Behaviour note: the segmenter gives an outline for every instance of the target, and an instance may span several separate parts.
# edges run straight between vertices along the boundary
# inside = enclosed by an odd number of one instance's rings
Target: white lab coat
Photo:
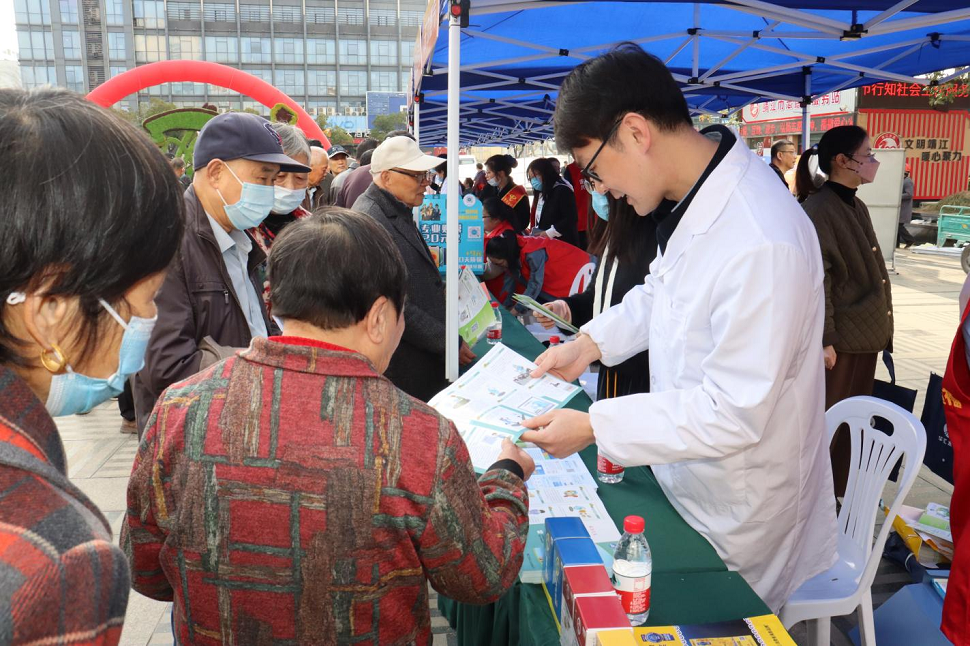
[[[823,273],[819,244],[810,220],[772,171],[738,141],[700,188],[670,240],[665,253],[654,261],[644,284],[629,291],[624,300],[583,327],[600,348],[604,365],[613,366],[650,347],[651,393],[598,401],[589,409],[598,449],[614,462],[624,466],[651,465],[660,485],[683,519],[709,540],[730,569],[737,570],[776,613],[800,584],[834,564],[837,547],[833,484],[824,415],[824,370],[821,344],[824,315]]]

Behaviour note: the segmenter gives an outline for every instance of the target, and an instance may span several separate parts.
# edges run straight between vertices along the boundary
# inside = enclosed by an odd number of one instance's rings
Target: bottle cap
[[[624,518],[624,531],[633,534],[642,533],[646,524],[642,517],[631,515]]]
[[[491,307],[494,308],[498,308],[499,306],[500,305],[496,302],[492,302],[494,303],[491,303]]]
[[[561,340],[559,336],[551,336],[549,340],[551,345],[552,344],[557,344],[561,343]]]

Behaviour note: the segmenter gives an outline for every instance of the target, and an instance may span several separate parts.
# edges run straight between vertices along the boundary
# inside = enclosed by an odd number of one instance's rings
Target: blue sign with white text
[[[484,233],[481,202],[473,195],[467,195],[459,199],[459,265],[467,267],[475,273],[480,275],[484,270]],[[442,275],[446,272],[447,195],[426,195],[421,206],[414,209],[416,222]]]

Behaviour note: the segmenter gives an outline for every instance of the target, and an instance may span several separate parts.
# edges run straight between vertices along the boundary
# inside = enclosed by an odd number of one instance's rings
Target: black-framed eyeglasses
[[[862,155],[862,158],[867,161],[874,161],[876,158],[875,154],[870,151],[870,153],[866,155]],[[858,162],[855,158],[856,154],[850,152],[847,156]]]
[[[426,181],[430,182],[432,177],[432,172],[414,172],[414,173],[399,169],[390,169],[390,171],[407,176],[415,180],[419,183],[425,182]]]
[[[606,137],[602,140],[601,144],[585,167],[580,172],[582,178],[581,181],[583,188],[589,193],[594,192],[593,182],[598,182],[602,183],[602,179],[594,172],[590,170],[591,166],[595,163],[596,159],[608,142],[612,139],[623,119],[623,115],[617,119]]]

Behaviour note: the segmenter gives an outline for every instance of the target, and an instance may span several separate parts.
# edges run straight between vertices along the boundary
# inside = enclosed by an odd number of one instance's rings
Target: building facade
[[[207,60],[242,69],[278,87],[314,115],[364,115],[366,91],[407,91],[415,41],[426,3],[416,0],[14,0],[22,82],[26,89],[52,83],[84,94],[114,76],[140,65],[163,60]],[[156,97],[183,107],[211,103],[222,109],[264,108],[238,93],[210,85],[195,83],[171,83],[148,88],[118,105],[132,110]]]

